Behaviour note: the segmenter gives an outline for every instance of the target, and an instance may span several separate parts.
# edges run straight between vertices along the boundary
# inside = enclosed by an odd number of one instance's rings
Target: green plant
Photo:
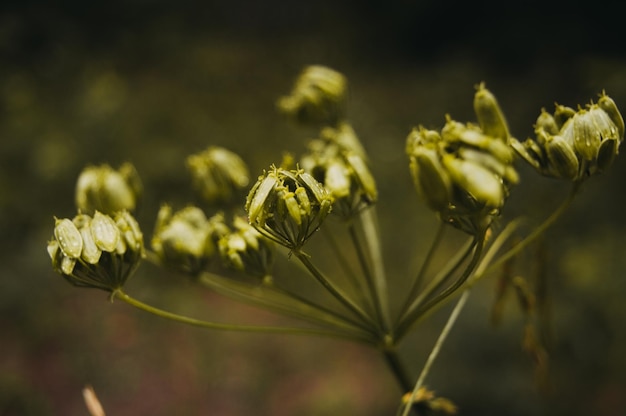
[[[558,104],[553,115],[542,109],[535,125],[536,138],[519,141],[512,136],[495,96],[480,83],[473,99],[477,123],[461,123],[448,116],[442,129],[436,131],[419,126],[408,134],[405,149],[416,190],[440,220],[440,228],[418,272],[408,272],[406,296],[392,306],[378,232],[375,205],[379,201],[376,182],[368,166],[369,157],[346,117],[347,80],[342,74],[322,66],[305,67],[290,94],[279,101],[279,109],[294,120],[319,130],[319,137],[310,141],[301,159],[285,154],[280,163],[267,168],[250,188],[250,174],[243,159],[226,149],[211,147],[186,159],[193,185],[207,207],[188,206],[176,211],[169,205],[161,206],[148,250],[144,247],[143,233],[132,214],[143,192],[137,171],[127,163],[115,171],[110,166],[88,167],[79,177],[76,188],[77,216],[55,220],[54,237],[47,245],[54,270],[75,286],[97,288],[109,292],[111,301],[116,298],[145,311],[183,323],[218,330],[285,333],[336,337],[368,345],[380,351],[405,394],[398,414],[435,410],[455,412],[450,401],[436,397],[422,386],[430,368],[476,282],[502,267],[539,237],[564,212],[586,180],[610,167],[624,136],[624,122],[613,100],[603,92],[597,102],[576,110]],[[149,261],[187,276],[199,284],[231,298],[299,319],[304,323],[296,328],[224,324],[186,317],[148,305],[128,295],[123,286],[142,261]],[[519,160],[526,162],[542,175],[554,178],[572,189],[566,200],[528,235],[520,236],[514,245],[510,243],[518,233],[519,219],[504,224],[501,211],[520,176],[513,165]],[[424,319],[457,296],[457,302],[416,383],[409,375],[396,351],[399,344]],[[329,299],[323,299],[283,286],[273,273],[273,263],[278,252],[300,263],[304,274],[293,279],[313,277]],[[309,240],[320,231],[342,265],[343,275],[328,275],[306,251]],[[433,273],[430,264],[441,243],[443,230],[450,226],[469,236],[466,244],[440,269]],[[523,280],[510,279],[528,310],[532,309],[532,294],[525,289]],[[347,236],[348,247],[337,243],[334,234],[338,230]],[[247,191],[245,207],[239,201]]]

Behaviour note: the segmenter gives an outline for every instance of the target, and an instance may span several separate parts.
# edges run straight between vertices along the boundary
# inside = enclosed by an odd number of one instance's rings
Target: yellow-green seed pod
[[[304,186],[310,191],[315,198],[317,202],[321,204],[324,200],[331,200],[331,197],[329,193],[323,186],[323,185],[307,172],[301,172],[299,171],[297,177],[302,181]]]
[[[596,164],[599,172],[603,172],[611,166],[615,158],[618,153],[618,149],[619,143],[617,139],[610,138],[603,141],[599,148],[598,153],[596,160]]]
[[[481,83],[474,97],[474,108],[480,127],[485,134],[500,139],[505,142],[508,142],[509,136],[509,131],[507,123],[498,103],[495,97],[490,91],[486,89],[484,83]]]
[[[360,185],[368,202],[375,202],[377,199],[377,187],[374,178],[364,160],[358,155],[354,153],[347,153],[345,156],[349,165],[352,169],[356,178]]]
[[[603,93],[598,101],[598,106],[604,111],[605,111],[612,121],[616,126],[618,130],[619,136],[619,141],[623,140],[625,127],[623,118],[616,105],[613,99],[611,99],[607,94]]]
[[[83,242],[83,247],[81,257],[84,261],[90,264],[97,264],[101,256],[102,252],[96,244],[92,233],[89,224],[83,224],[79,229]]]
[[[309,198],[305,188],[301,187],[298,187],[295,191],[294,193],[301,209],[305,216],[306,215],[310,215],[311,213],[311,206]]]
[[[258,186],[255,186],[251,191],[248,198],[250,202],[246,208],[249,218],[250,223],[257,222],[264,207],[267,199],[270,193],[278,183],[276,176],[272,173],[270,173],[258,182]]]
[[[96,211],[90,224],[90,228],[96,245],[99,249],[108,252],[114,252],[121,238],[120,232],[114,220],[109,216]]]
[[[133,216],[127,211],[122,211],[115,214],[115,222],[117,227],[120,231],[121,236],[132,251],[137,253],[143,258],[144,250],[143,235],[139,226],[139,225]]]
[[[542,107],[541,112],[536,121],[535,127],[535,131],[537,134],[542,130],[549,134],[554,135],[558,134],[559,130],[559,127],[556,122],[552,114],[549,113],[544,109]]]
[[[450,202],[452,191],[452,185],[449,177],[439,160],[437,152],[433,149],[421,148],[423,149],[415,149],[413,156],[411,157],[410,168],[417,191],[431,209],[437,211],[441,211],[447,208]]]
[[[576,178],[579,173],[579,162],[573,147],[561,136],[548,136],[545,148],[548,159],[550,163],[550,169],[560,178],[571,180]]]
[[[61,270],[63,274],[68,275],[72,275],[75,266],[78,259],[66,256],[62,258],[61,265]]]
[[[498,208],[504,203],[504,193],[501,180],[491,171],[475,163],[459,159],[451,155],[444,155],[442,161],[453,182],[468,193],[476,201],[489,207]]]
[[[80,257],[83,246],[83,242],[81,234],[73,222],[66,218],[64,219],[56,219],[55,222],[54,235],[62,251],[67,257],[76,259]]]
[[[556,123],[559,130],[564,126],[567,121],[573,117],[577,112],[573,108],[557,104],[555,105],[554,119]]]
[[[300,208],[293,192],[287,192],[282,195],[282,200],[287,210],[289,217],[298,225],[302,225],[302,218]]]
[[[350,177],[350,172],[346,166],[338,160],[335,160],[328,165],[325,176],[324,183],[325,186],[335,198],[342,198],[348,196],[350,193],[351,184]]]
[[[591,111],[580,111],[572,120],[574,143],[575,150],[584,160],[593,161],[597,155],[602,139],[601,131],[599,131],[596,123],[597,119]],[[601,110],[601,114],[605,116],[608,120],[608,115]]]

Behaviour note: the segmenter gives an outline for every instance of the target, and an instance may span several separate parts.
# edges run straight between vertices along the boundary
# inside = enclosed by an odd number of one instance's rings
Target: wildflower
[[[237,215],[233,220],[234,231],[223,236],[218,242],[218,247],[220,256],[226,266],[234,269],[239,270],[256,277],[263,278],[271,275],[271,269],[273,264],[274,248],[273,243],[262,235],[243,218]]]
[[[510,186],[518,182],[518,175],[512,166],[513,160],[513,152],[507,144],[508,128],[499,107],[492,94],[481,85],[477,91],[474,104],[480,126],[469,123],[463,124],[449,118],[441,131],[428,130],[421,126],[413,130],[407,138],[406,150],[410,160],[410,168],[417,191],[423,197],[430,208],[438,212],[443,221],[472,234],[484,231],[489,225],[494,217],[498,215],[508,196]],[[485,129],[494,135],[486,134]]]
[[[290,94],[280,99],[278,103],[279,110],[303,124],[318,124],[330,126],[334,126],[344,119],[347,84],[346,78],[339,72],[323,66],[307,66],[301,73],[297,79]]]
[[[332,198],[328,191],[308,173],[303,170],[289,170],[273,167],[269,171],[260,176],[248,195],[246,205],[249,223],[253,226],[262,234],[272,240],[292,250],[299,250],[318,228],[331,210]]]
[[[619,147],[624,137],[624,121],[614,101],[603,92],[596,104],[592,103],[577,111],[558,104],[553,115],[543,110],[537,120],[535,126],[535,139],[530,138],[523,142],[512,139],[511,145],[521,157],[543,175],[566,180],[579,181],[609,168],[618,152]]]
[[[133,165],[129,163],[123,163],[117,171],[107,164],[99,166],[88,166],[80,174],[77,181],[75,193],[75,202],[79,211],[86,214],[93,215],[96,210],[106,214],[112,214],[118,211],[134,211],[142,194],[142,185],[138,174]]]
[[[167,265],[192,275],[196,274],[206,267],[216,250],[216,242],[220,237],[228,232],[228,228],[224,223],[223,217],[220,213],[208,220],[201,208],[190,206],[174,213],[169,205],[163,205],[159,211],[153,237],[151,243],[153,249],[159,258]]]
[[[54,270],[63,276],[67,281],[76,286],[97,288],[111,292],[122,287],[144,256],[143,236],[135,219],[126,211],[119,211],[110,216],[97,211],[92,216],[85,214],[80,214],[71,219],[55,219],[54,238],[48,243],[47,250],[51,258]]]
[[[300,166],[325,186],[333,198],[333,213],[343,218],[349,218],[361,210],[376,202],[378,194],[375,181],[360,151],[353,151],[353,146],[346,148],[338,138],[344,135],[337,129],[325,129],[320,139],[312,140],[309,144],[309,151],[301,159]]]
[[[191,173],[193,184],[204,200],[210,203],[230,203],[242,190],[248,186],[249,180],[249,171],[244,161],[236,154],[226,149],[219,147],[212,146],[202,152],[197,154],[191,155],[187,158],[187,166]]]

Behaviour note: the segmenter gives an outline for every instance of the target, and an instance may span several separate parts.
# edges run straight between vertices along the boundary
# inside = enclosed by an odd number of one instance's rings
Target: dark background
[[[280,160],[283,149],[299,154],[314,133],[294,127],[275,112],[275,99],[288,92],[295,76],[305,64],[324,64],[341,71],[350,79],[349,117],[368,150],[381,193],[379,209],[388,271],[398,294],[415,271],[433,233],[434,219],[412,190],[403,143],[413,125],[441,128],[446,112],[459,120],[473,120],[471,103],[474,85],[484,80],[498,98],[516,137],[532,135],[532,125],[542,106],[550,110],[555,101],[569,106],[585,105],[604,89],[622,109],[626,108],[626,49],[623,44],[623,18],[612,3],[593,4],[530,2],[353,1],[333,2],[244,1],[132,1],[96,2],[3,1],[0,7],[0,225],[3,244],[0,254],[0,415],[86,415],[80,392],[84,385],[92,384],[110,415],[249,415],[393,415],[400,392],[375,350],[327,339],[209,332],[176,325],[134,310],[119,302],[109,304],[105,293],[73,289],[52,271],[45,247],[53,229],[53,216],[73,217],[73,181],[85,164],[134,162],[147,190],[138,218],[148,239],[159,203],[169,201],[179,207],[193,199],[183,158],[212,144],[225,146],[243,155],[255,173]],[[488,323],[495,283],[492,278],[480,284],[427,380],[428,386],[457,404],[462,415],[621,415],[626,413],[626,330],[623,192],[626,162],[619,158],[607,174],[591,179],[571,208],[544,239],[550,312],[541,321],[550,357],[548,387],[534,380],[532,360],[521,350],[523,317],[511,296],[498,328]],[[179,276],[171,276],[146,264],[128,284],[128,291],[143,300],[194,316],[231,322],[280,323],[284,320],[215,296]],[[505,219],[522,214],[537,222],[565,197],[567,188],[521,167],[523,180],[505,207]],[[423,325],[403,344],[402,353],[415,378],[445,319],[445,309]]]

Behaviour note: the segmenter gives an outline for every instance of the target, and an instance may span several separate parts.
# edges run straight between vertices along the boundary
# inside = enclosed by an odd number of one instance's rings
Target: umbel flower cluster
[[[241,157],[229,150],[214,145],[186,159],[192,185],[204,206],[190,204],[176,209],[165,202],[158,211],[148,249],[144,247],[143,234],[132,213],[138,208],[143,191],[137,170],[128,162],[116,170],[107,165],[86,167],[77,180],[75,197],[77,213],[73,218],[55,218],[53,235],[47,246],[53,269],[74,285],[101,289],[139,309],[179,322],[213,329],[291,333],[339,337],[371,346],[379,350],[406,395],[401,405],[405,415],[413,409],[454,411],[454,405],[421,387],[429,365],[424,367],[415,387],[397,352],[398,345],[425,315],[457,293],[463,293],[430,358],[437,352],[463,304],[470,286],[525,248],[557,219],[587,178],[606,171],[614,161],[624,137],[624,121],[614,101],[604,91],[597,101],[577,110],[559,104],[552,115],[543,109],[535,124],[535,137],[520,141],[512,135],[503,112],[494,95],[482,83],[476,88],[473,104],[476,121],[460,122],[447,115],[440,130],[419,125],[408,134],[405,150],[414,186],[428,207],[437,214],[441,228],[451,226],[470,236],[468,242],[439,270],[431,274],[429,268],[440,238],[436,237],[418,272],[408,272],[403,300],[389,297],[375,207],[381,201],[368,156],[346,114],[348,80],[340,72],[321,66],[305,67],[288,95],[278,100],[278,109],[296,123],[318,128],[318,136],[308,142],[299,160],[290,154],[263,171],[252,184],[248,167]],[[144,259],[194,279],[196,283],[237,300],[308,322],[306,327],[258,327],[201,321],[149,306],[129,296],[122,287]],[[572,183],[571,196],[542,223],[500,257],[495,257],[515,232],[515,220],[501,227],[491,227],[495,219],[500,217],[514,186],[522,180],[515,165],[521,162],[530,164],[539,174]],[[304,250],[314,235],[325,226],[325,240],[335,253],[342,272],[325,273]],[[303,266],[303,277],[289,276],[290,286],[284,288],[272,274],[279,247]],[[305,290],[296,291],[298,278],[315,280],[329,298],[322,302]],[[347,243],[337,244],[338,232]],[[336,218],[331,227],[326,227],[330,217]]]
[[[509,137],[508,126],[494,96],[481,84],[475,96],[474,105],[479,124],[457,122],[448,117],[445,125],[440,131],[428,130],[421,126],[413,130],[407,139],[406,151],[410,159],[410,167],[416,188],[430,208],[438,212],[443,221],[472,234],[483,232],[490,225],[492,217],[497,216],[510,192],[510,187],[518,182],[519,178],[513,166],[514,156],[512,148],[508,145]]]

